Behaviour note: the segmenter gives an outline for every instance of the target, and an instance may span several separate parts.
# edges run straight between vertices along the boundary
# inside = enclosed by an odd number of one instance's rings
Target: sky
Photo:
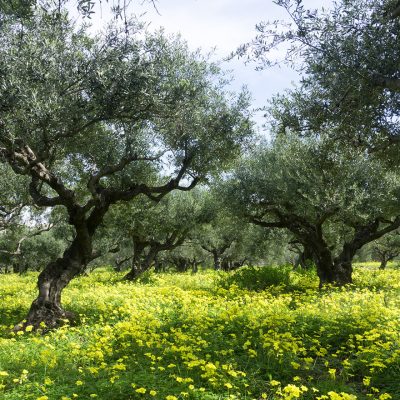
[[[256,34],[255,25],[260,22],[279,19],[288,20],[287,14],[271,0],[156,0],[156,9],[146,1],[141,4],[140,0],[133,0],[130,8],[136,15],[143,15],[142,19],[150,23],[149,30],[156,29],[163,27],[167,33],[180,33],[192,49],[200,48],[206,53],[214,49],[213,59],[218,60],[224,59],[242,44],[252,39]],[[244,59],[234,59],[221,65],[224,69],[231,70],[234,78],[231,89],[238,90],[245,84],[252,94],[254,108],[264,107],[273,95],[279,93],[292,86],[299,78],[296,72],[284,66],[271,68],[256,72],[254,63],[245,65]],[[103,5],[101,12],[96,12],[94,19],[94,28],[103,26],[108,17],[106,9]],[[309,8],[329,7],[331,0],[303,0],[304,5]],[[260,130],[264,120],[262,111],[255,112],[255,121]]]

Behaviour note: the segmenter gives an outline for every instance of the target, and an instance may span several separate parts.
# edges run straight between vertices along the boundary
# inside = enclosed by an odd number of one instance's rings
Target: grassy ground
[[[9,328],[23,318],[35,293],[35,274],[20,276],[0,275],[0,400],[133,399],[191,399],[206,400],[229,399],[400,399],[400,270],[392,268],[378,272],[376,264],[356,268],[354,286],[342,289],[328,288],[318,292],[316,277],[311,273],[295,273],[286,268],[244,269],[232,274],[216,273],[146,275],[139,284],[121,283],[120,276],[104,269],[74,281],[65,292],[64,306],[80,314],[80,323],[74,327],[67,326],[45,335],[22,332],[14,337]]]

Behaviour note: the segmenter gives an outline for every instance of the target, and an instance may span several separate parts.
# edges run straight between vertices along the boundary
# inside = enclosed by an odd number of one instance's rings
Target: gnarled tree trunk
[[[387,265],[388,259],[385,258],[387,257],[383,257],[381,258],[381,262],[379,268],[381,270],[387,269],[386,268]]]
[[[54,328],[62,324],[64,320],[74,321],[76,316],[72,313],[64,310],[61,303],[61,295],[63,290],[72,279],[84,271],[87,265],[93,258],[93,236],[96,230],[103,220],[104,216],[108,209],[108,205],[94,207],[87,218],[84,211],[80,206],[74,206],[69,209],[70,223],[74,226],[76,234],[71,244],[64,252],[62,257],[48,264],[40,274],[38,280],[39,295],[33,302],[27,316],[26,321],[21,324],[16,325],[15,330],[23,329],[27,326],[32,326],[35,330],[42,327],[47,330]]]
[[[380,264],[379,269],[382,270],[386,269],[387,265],[388,262],[393,260],[397,255],[398,257],[397,251],[396,253],[382,252],[379,255],[380,260]]]
[[[124,276],[123,280],[133,281],[134,280],[140,275],[143,269],[141,258],[144,250],[148,244],[147,242],[136,240],[134,238],[133,243],[133,255],[132,259],[131,268],[129,272]]]
[[[312,250],[313,252],[313,257],[317,270],[317,274],[319,278],[319,286],[320,288],[326,284],[337,286],[341,286],[352,283],[352,261],[353,257],[348,254],[344,254],[344,252],[338,257],[334,259],[331,251],[327,245],[319,242]]]
[[[317,270],[317,274],[319,278],[319,288],[326,284],[337,284],[336,280],[335,267],[333,261],[332,255],[330,251],[327,247],[315,246],[317,247],[313,249],[314,257],[313,256],[316,266]]]
[[[337,286],[341,286],[352,283],[352,261],[355,251],[351,245],[345,244],[343,250],[339,256],[335,258],[333,256],[332,251],[327,242],[324,240],[321,227],[317,226],[315,230],[310,230],[310,232],[303,244],[306,254],[307,258],[311,258],[315,263],[317,270],[317,274],[319,278],[319,286],[320,288],[326,284]]]
[[[221,270],[221,262],[220,255],[218,251],[213,251],[213,254],[214,270]]]
[[[85,249],[80,242],[79,237],[76,237],[68,249],[64,252],[63,256],[55,261],[49,263],[40,274],[38,280],[38,286],[39,292],[38,296],[33,302],[27,316],[25,323],[16,326],[16,330],[31,325],[35,329],[41,328],[48,329],[54,328],[62,324],[64,320],[74,321],[76,316],[72,313],[64,310],[61,303],[61,295],[63,290],[73,278],[80,274],[85,269],[86,265],[90,260],[87,256],[89,248]]]

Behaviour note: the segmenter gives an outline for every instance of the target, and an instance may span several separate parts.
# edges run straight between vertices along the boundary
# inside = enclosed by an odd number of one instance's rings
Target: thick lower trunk
[[[381,263],[379,269],[383,270],[386,269],[387,265],[387,263],[395,259],[396,255],[397,257],[398,255],[396,252],[395,254],[391,253],[387,254],[386,252],[386,254],[381,256]]]
[[[382,258],[381,261],[381,265],[380,263],[379,269],[382,270],[386,269],[387,264],[388,260],[386,258]]]
[[[72,221],[76,231],[76,236],[68,248],[64,252],[62,257],[48,264],[40,274],[38,280],[38,284],[39,294],[32,304],[26,319],[23,323],[16,326],[15,330],[22,329],[27,326],[31,325],[35,330],[41,328],[46,330],[55,328],[64,322],[64,320],[74,321],[75,317],[73,313],[63,310],[61,302],[61,295],[63,290],[73,278],[83,272],[86,266],[92,258],[92,242],[93,236],[97,228],[102,221],[108,207],[103,207],[94,209],[88,219],[85,219],[81,209],[73,209],[70,213],[70,220]]]
[[[213,252],[214,268],[216,270],[220,270],[221,268],[221,263],[220,256],[217,252]]]
[[[156,257],[159,252],[159,250],[157,246],[152,246],[149,251],[144,261],[142,269],[142,272],[144,272],[150,269]]]
[[[334,268],[334,281],[337,285],[342,286],[344,285],[353,283],[352,278],[352,274],[353,270],[352,265],[352,259],[348,259],[346,260],[342,260],[336,261],[335,259]]]
[[[198,271],[198,267],[199,263],[194,260],[191,264],[191,269],[192,273],[197,273]]]
[[[124,277],[124,280],[135,280],[144,272],[150,269],[154,260],[158,253],[158,249],[159,248],[151,246],[150,249],[143,262],[135,262],[133,263],[131,271]],[[140,253],[137,257],[143,252],[144,248],[144,245],[143,247],[139,247]],[[137,256],[135,255],[134,259]]]
[[[32,325],[34,330],[41,328],[45,330],[51,329],[63,324],[65,320],[74,321],[75,317],[73,313],[64,310],[61,303],[61,295],[63,290],[73,278],[80,274],[84,269],[87,263],[87,253],[81,248],[76,238],[71,245],[64,253],[62,258],[48,264],[44,270],[39,274],[38,283],[39,295],[33,302],[24,323],[16,326],[16,330]]]
[[[131,268],[129,272],[124,276],[123,280],[127,280],[132,281],[136,279],[141,274],[142,270],[142,264],[141,260],[142,254],[146,246],[146,244],[142,242],[137,241],[133,241],[133,254]]]
[[[319,288],[326,284],[334,284],[335,282],[334,266],[331,254],[327,251],[328,252],[322,252],[322,254],[315,254],[315,261],[317,269],[317,274],[319,278]]]
[[[298,237],[302,242],[304,249],[302,256],[304,262],[305,261],[311,259],[316,266],[320,289],[327,284],[337,286],[341,286],[352,282],[352,259],[354,256],[355,251],[352,246],[345,244],[343,250],[339,256],[334,259],[331,249],[323,237],[322,226],[319,225],[309,230],[309,233],[306,237],[303,232],[298,232]]]
[[[330,284],[336,286],[341,286],[352,283],[352,259],[338,257],[337,259],[333,260],[330,251],[325,251],[324,253],[319,255],[316,259],[317,273],[319,277],[320,281],[320,288],[326,284]]]
[[[352,283],[352,256],[348,251],[343,251],[341,255],[334,260],[331,251],[322,240],[319,246],[315,245],[313,249],[313,261],[315,262],[319,279],[319,286],[320,288],[326,284],[330,284],[336,286],[341,286]]]

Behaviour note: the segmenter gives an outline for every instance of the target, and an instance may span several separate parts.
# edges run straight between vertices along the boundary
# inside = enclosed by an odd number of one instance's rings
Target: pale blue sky
[[[287,14],[271,0],[160,0],[156,2],[159,15],[149,3],[140,4],[141,0],[133,0],[131,8],[139,15],[144,13],[143,19],[150,22],[150,29],[157,29],[161,26],[169,33],[180,33],[192,49],[202,48],[206,53],[215,47],[215,59],[223,59],[241,44],[252,39],[255,35],[255,25],[261,21],[280,19],[287,19]],[[289,87],[298,80],[297,73],[285,67],[277,67],[256,72],[254,65],[245,65],[243,60],[234,60],[224,64],[224,68],[232,70],[235,80],[233,88],[238,89],[243,85],[247,85],[254,98],[253,107],[262,107],[273,95]],[[316,8],[330,5],[333,0],[303,0],[305,7]],[[107,18],[107,11],[104,5],[102,12],[95,14],[95,26],[100,26],[104,24]],[[263,123],[262,113],[258,113],[255,118],[259,127]],[[103,18],[97,18],[101,14]]]

